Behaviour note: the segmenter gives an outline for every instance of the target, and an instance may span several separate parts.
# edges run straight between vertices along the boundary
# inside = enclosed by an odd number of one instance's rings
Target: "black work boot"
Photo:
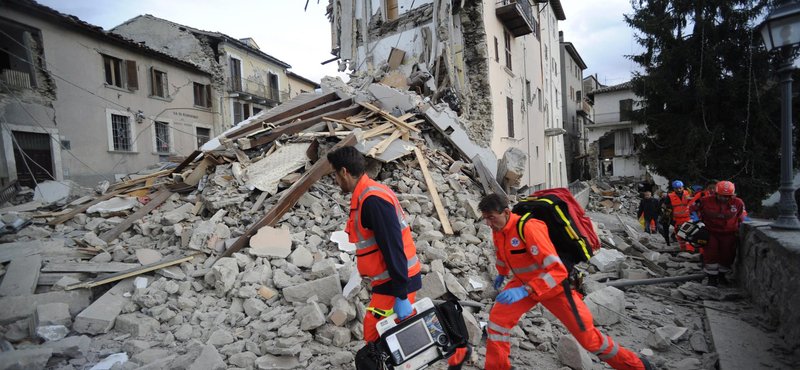
[[[645,369],[646,370],[655,370],[655,368],[646,358],[640,357],[639,357]]]
[[[470,358],[473,351],[473,349],[471,345],[467,344],[466,349],[466,353],[461,363],[457,365],[449,365],[447,369],[450,370],[461,370],[465,362]]]
[[[720,273],[717,277],[719,284],[724,285],[729,285],[730,283],[726,277],[725,273]]]
[[[709,275],[711,274],[707,275],[708,279],[707,285],[710,286],[717,287],[718,285],[718,275]]]

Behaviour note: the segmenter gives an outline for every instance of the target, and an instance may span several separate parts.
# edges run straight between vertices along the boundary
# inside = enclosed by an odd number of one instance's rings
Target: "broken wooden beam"
[[[443,229],[446,235],[453,235],[453,230],[448,218],[445,208],[443,206],[434,182],[428,169],[426,161],[421,151],[418,147],[414,147],[414,151],[419,162],[420,167],[422,171],[429,191]]]
[[[87,209],[96,204],[109,199],[121,193],[122,189],[118,191],[110,192],[103,195],[99,197],[88,203],[83,204],[72,211],[51,221],[46,224],[52,226],[58,225],[71,219],[78,214],[85,212]]]
[[[219,257],[228,257],[237,252],[249,244],[250,238],[258,232],[263,226],[275,226],[282,216],[293,207],[302,195],[306,193],[311,186],[329,172],[332,168],[326,157],[322,157],[296,182],[291,186],[263,218],[239,237],[237,241]],[[341,141],[330,150],[335,150],[341,147],[355,145],[357,141],[356,135],[359,133],[353,133]]]
[[[266,144],[275,140],[284,134],[290,135],[298,133],[303,131],[318,123],[323,122],[323,116],[320,115],[282,126],[276,128],[269,133],[261,137],[250,140],[250,147],[253,148]],[[348,117],[356,114],[364,108],[357,105],[324,114],[324,117],[329,117],[338,119]]]
[[[104,233],[99,238],[107,243],[113,240],[133,225],[133,222],[141,218],[150,212],[169,198],[173,193],[166,189],[162,189],[156,193],[152,200],[128,217],[121,223],[114,228]]]
[[[401,128],[404,128],[411,131],[417,132],[421,132],[420,129],[408,124],[403,120],[401,120],[395,117],[388,112],[377,107],[369,103],[365,102],[359,102],[360,105],[370,110],[379,114],[391,122],[395,124]]]
[[[53,262],[47,264],[41,268],[41,272],[47,273],[58,272],[69,272],[74,273],[78,272],[98,274],[99,273],[114,273],[141,266],[137,263],[107,262],[103,263],[93,262]]]
[[[171,173],[174,174],[179,173],[190,164],[193,162],[196,157],[202,153],[202,151],[198,149],[194,151],[181,162],[178,166],[173,169]]]
[[[263,122],[276,122],[311,109],[340,99],[336,92],[332,92],[330,93],[321,95],[305,103],[296,106],[279,113],[270,116],[264,117],[264,119],[257,121],[251,124],[236,130],[226,135],[226,137],[235,139],[240,138],[253,131],[261,129],[263,126]]]
[[[194,254],[189,256],[179,256],[145,265],[135,267],[108,275],[102,276],[65,287],[65,290],[70,290],[82,288],[90,288],[142,274],[148,272],[190,261],[196,256]]]

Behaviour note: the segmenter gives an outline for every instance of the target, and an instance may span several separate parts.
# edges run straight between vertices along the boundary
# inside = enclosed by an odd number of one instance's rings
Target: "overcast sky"
[[[330,25],[325,14],[328,0],[310,0],[307,11],[303,11],[305,0],[240,0],[233,3],[205,0],[115,0],[37,0],[41,3],[64,13],[74,15],[87,22],[109,29],[140,14],[149,14],[199,29],[224,33],[236,38],[253,37],[263,51],[291,65],[294,72],[318,82],[324,75],[337,75],[336,62],[323,66],[319,63],[331,58]],[[640,50],[639,46],[633,43],[631,29],[624,23],[623,14],[632,12],[629,0],[561,0],[567,19],[559,24],[559,29],[564,31],[566,41],[570,41],[575,45],[588,67],[584,75],[597,74],[601,83],[612,85],[629,80],[633,64],[623,56]]]

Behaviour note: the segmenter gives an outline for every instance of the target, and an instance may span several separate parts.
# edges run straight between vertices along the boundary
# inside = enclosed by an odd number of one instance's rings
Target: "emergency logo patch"
[[[532,255],[537,255],[539,254],[539,250],[538,246],[534,245],[533,244],[530,248],[530,251]]]
[[[735,213],[736,211],[737,213],[737,207],[733,205],[730,207],[730,211]]]
[[[510,242],[513,247],[517,247],[520,243],[521,242],[520,239],[516,238],[512,238]]]

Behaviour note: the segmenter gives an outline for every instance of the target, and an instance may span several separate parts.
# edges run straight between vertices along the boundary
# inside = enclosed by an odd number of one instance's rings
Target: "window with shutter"
[[[514,132],[514,116],[513,103],[513,99],[507,97],[507,106],[508,128],[508,137],[512,137],[511,138],[515,137]]]
[[[167,73],[156,69],[153,67],[151,67],[151,95],[164,98],[168,97],[168,86]]]
[[[495,58],[496,62],[500,63],[499,62],[499,45],[497,37],[494,37],[494,44]]]
[[[511,36],[509,32],[504,30],[505,51],[506,63],[506,67],[510,70],[514,70],[512,69],[511,52]]]
[[[139,87],[138,82],[138,73],[136,61],[132,60],[127,60],[126,62],[127,86],[129,90],[138,90]]]
[[[620,100],[619,102],[620,114],[620,121],[629,121],[631,118],[631,113],[633,109],[633,100],[631,99],[626,99],[624,100]]]

